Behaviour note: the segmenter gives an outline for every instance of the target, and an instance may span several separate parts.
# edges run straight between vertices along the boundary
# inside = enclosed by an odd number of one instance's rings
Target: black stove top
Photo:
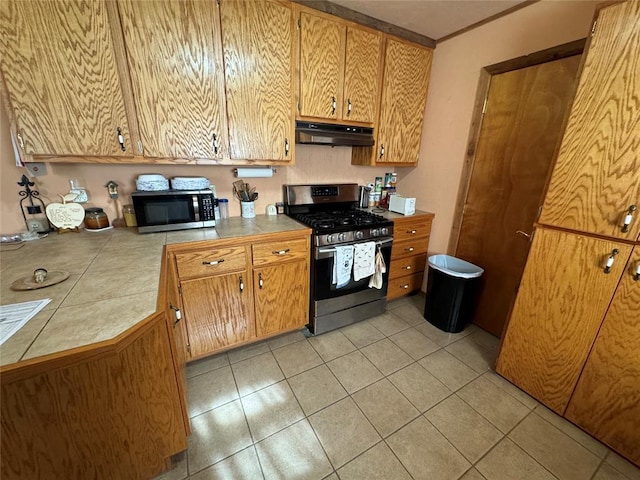
[[[345,211],[333,211],[292,214],[293,218],[315,229],[320,233],[333,232],[338,232],[366,227],[375,227],[388,226],[392,223],[380,215],[361,210],[349,210]]]

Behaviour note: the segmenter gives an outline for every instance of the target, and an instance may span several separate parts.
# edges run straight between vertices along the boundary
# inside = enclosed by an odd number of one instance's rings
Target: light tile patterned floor
[[[393,480],[427,479],[432,480],[532,480],[536,479],[585,480],[640,480],[640,470],[491,371],[499,339],[473,326],[458,334],[447,334],[433,327],[422,316],[424,297],[420,295],[389,303],[386,314],[309,340],[299,331],[192,363],[187,370],[192,433],[187,452],[176,457],[173,469],[158,478],[164,480],[260,479]]]

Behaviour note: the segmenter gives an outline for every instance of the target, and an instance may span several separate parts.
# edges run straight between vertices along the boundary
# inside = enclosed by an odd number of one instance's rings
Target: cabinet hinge
[[[301,19],[302,18],[298,17],[297,22],[297,27],[299,31],[301,28]]]
[[[486,113],[486,109],[488,96],[485,96],[483,103],[482,110],[482,114],[484,114]]]
[[[591,33],[591,37],[593,37],[596,31],[597,22],[597,18],[592,25]]]

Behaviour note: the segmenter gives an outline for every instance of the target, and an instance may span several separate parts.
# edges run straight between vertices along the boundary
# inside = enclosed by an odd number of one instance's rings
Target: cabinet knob
[[[381,144],[380,149],[379,155],[379,159],[382,159],[383,155],[384,157],[385,151],[384,144]]]
[[[633,220],[633,216],[635,211],[637,210],[637,206],[635,205],[631,205],[628,209],[626,214],[624,218],[623,224],[621,228],[622,233],[626,233],[629,231],[629,227]]]
[[[175,325],[180,321],[182,317],[181,312],[179,308],[175,306],[170,303],[169,306],[174,312],[175,319],[174,324]]]
[[[634,274],[633,275],[633,280],[635,281],[639,281],[640,279],[640,262],[639,262],[636,268],[636,270]]]
[[[404,250],[409,252],[413,252],[414,251],[414,247],[407,247],[409,248],[405,248]]]
[[[352,110],[352,104],[349,97],[349,99],[347,101],[347,116],[349,116]]]
[[[403,285],[402,286],[403,289],[408,289],[409,287],[409,285],[407,284]]]
[[[402,269],[409,270],[411,270],[411,265],[405,265],[407,266],[403,266]]]
[[[244,292],[244,286],[243,277],[241,274],[239,277],[239,289],[241,293]]]
[[[224,259],[218,259],[220,260],[208,261],[203,261],[202,263],[203,265],[214,266],[224,262]]]
[[[260,273],[258,274],[259,282],[259,289],[263,289],[264,281],[262,277],[262,273]]]
[[[415,230],[407,230],[407,232],[405,233],[411,234],[413,235],[417,233],[417,231]]]
[[[288,156],[290,147],[288,139],[285,139],[285,156]]]
[[[122,131],[120,127],[117,127],[117,139],[122,151],[126,151],[124,137],[122,133]]]
[[[214,154],[216,154],[217,155],[219,151],[219,144],[217,136],[214,132],[213,135],[213,140],[212,147],[213,145]]]
[[[275,255],[285,255],[291,250],[287,248],[287,249],[282,250],[278,251],[272,251],[272,254]]]
[[[619,250],[617,249],[613,249],[606,261],[605,266],[603,270],[605,274],[609,274],[611,272],[611,268],[614,264],[615,260],[615,257],[619,254]]]
[[[334,115],[336,111],[337,105],[336,101],[336,97],[334,96],[332,96],[331,99],[332,99],[331,106],[331,115]]]

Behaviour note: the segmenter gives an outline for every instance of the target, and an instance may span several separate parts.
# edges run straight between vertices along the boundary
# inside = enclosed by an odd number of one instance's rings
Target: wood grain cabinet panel
[[[640,206],[640,143],[638,139],[640,128],[640,4],[635,0],[602,8],[599,14],[594,35],[591,39],[577,91],[539,221],[543,224],[630,240],[636,240],[640,232],[640,210],[636,210],[633,220],[627,232],[623,232],[624,219],[631,205]]]
[[[118,19],[110,18],[106,0],[86,0],[46,2],[38,1],[5,0],[0,9],[0,69],[4,82],[9,105],[5,105],[14,119],[19,143],[24,154],[40,155],[133,156],[133,151],[129,120],[117,65],[118,60],[110,21],[117,24]],[[119,142],[118,129],[124,140],[124,150]]]
[[[220,5],[221,10],[228,122],[230,145],[230,156],[232,160],[267,160],[285,162],[294,162],[294,125],[292,61],[292,16],[291,5],[284,2],[264,0],[221,0]]]
[[[342,102],[342,118],[349,121],[368,123],[374,123],[376,119],[381,62],[382,37],[380,33],[349,26],[347,32],[343,100]]]
[[[566,414],[567,418],[640,466],[640,282],[635,278],[640,266],[640,247],[635,247],[612,302],[569,404]]]
[[[392,246],[392,253],[391,258],[392,264],[394,260],[417,255],[426,254],[428,246],[428,237],[418,238],[405,240],[395,241]]]
[[[420,289],[423,281],[423,273],[416,273],[418,274],[413,274],[395,278],[390,278],[387,293],[387,300],[392,300],[407,295]]]
[[[298,260],[308,260],[310,257],[310,252],[309,237],[301,239],[255,244],[252,246],[253,256],[253,266],[259,266],[268,265]]]
[[[516,300],[502,344],[497,363],[496,371],[558,413],[563,414],[601,324],[631,251],[630,246],[610,241],[553,230],[537,229],[535,235]],[[605,273],[603,267],[614,249],[619,251],[609,273]]]
[[[254,335],[252,308],[253,304],[251,282],[247,272],[236,273],[183,281],[181,283],[182,298],[187,324],[191,358],[197,358],[211,353],[217,350],[250,340]]]
[[[303,260],[280,265],[258,268],[254,269],[254,282],[257,336],[262,336],[303,327],[309,322],[309,277],[308,260]]]
[[[390,278],[396,278],[410,274],[424,272],[427,260],[427,254],[425,253],[404,257],[406,258],[398,257],[392,259],[389,271]]]
[[[202,276],[209,276],[246,269],[247,262],[246,255],[246,246],[231,246],[184,252],[176,254],[176,263],[178,272],[181,279]]]
[[[340,118],[344,77],[344,61],[346,37],[346,29],[345,25],[322,16],[304,11],[300,15],[300,116],[306,116],[333,119]]]
[[[216,2],[160,0],[149,2],[134,0],[122,0],[118,2],[125,40],[129,69],[131,75],[144,155],[154,157],[198,159],[220,159],[228,155],[227,148],[228,143],[224,97],[224,77],[221,42],[220,20]]]

